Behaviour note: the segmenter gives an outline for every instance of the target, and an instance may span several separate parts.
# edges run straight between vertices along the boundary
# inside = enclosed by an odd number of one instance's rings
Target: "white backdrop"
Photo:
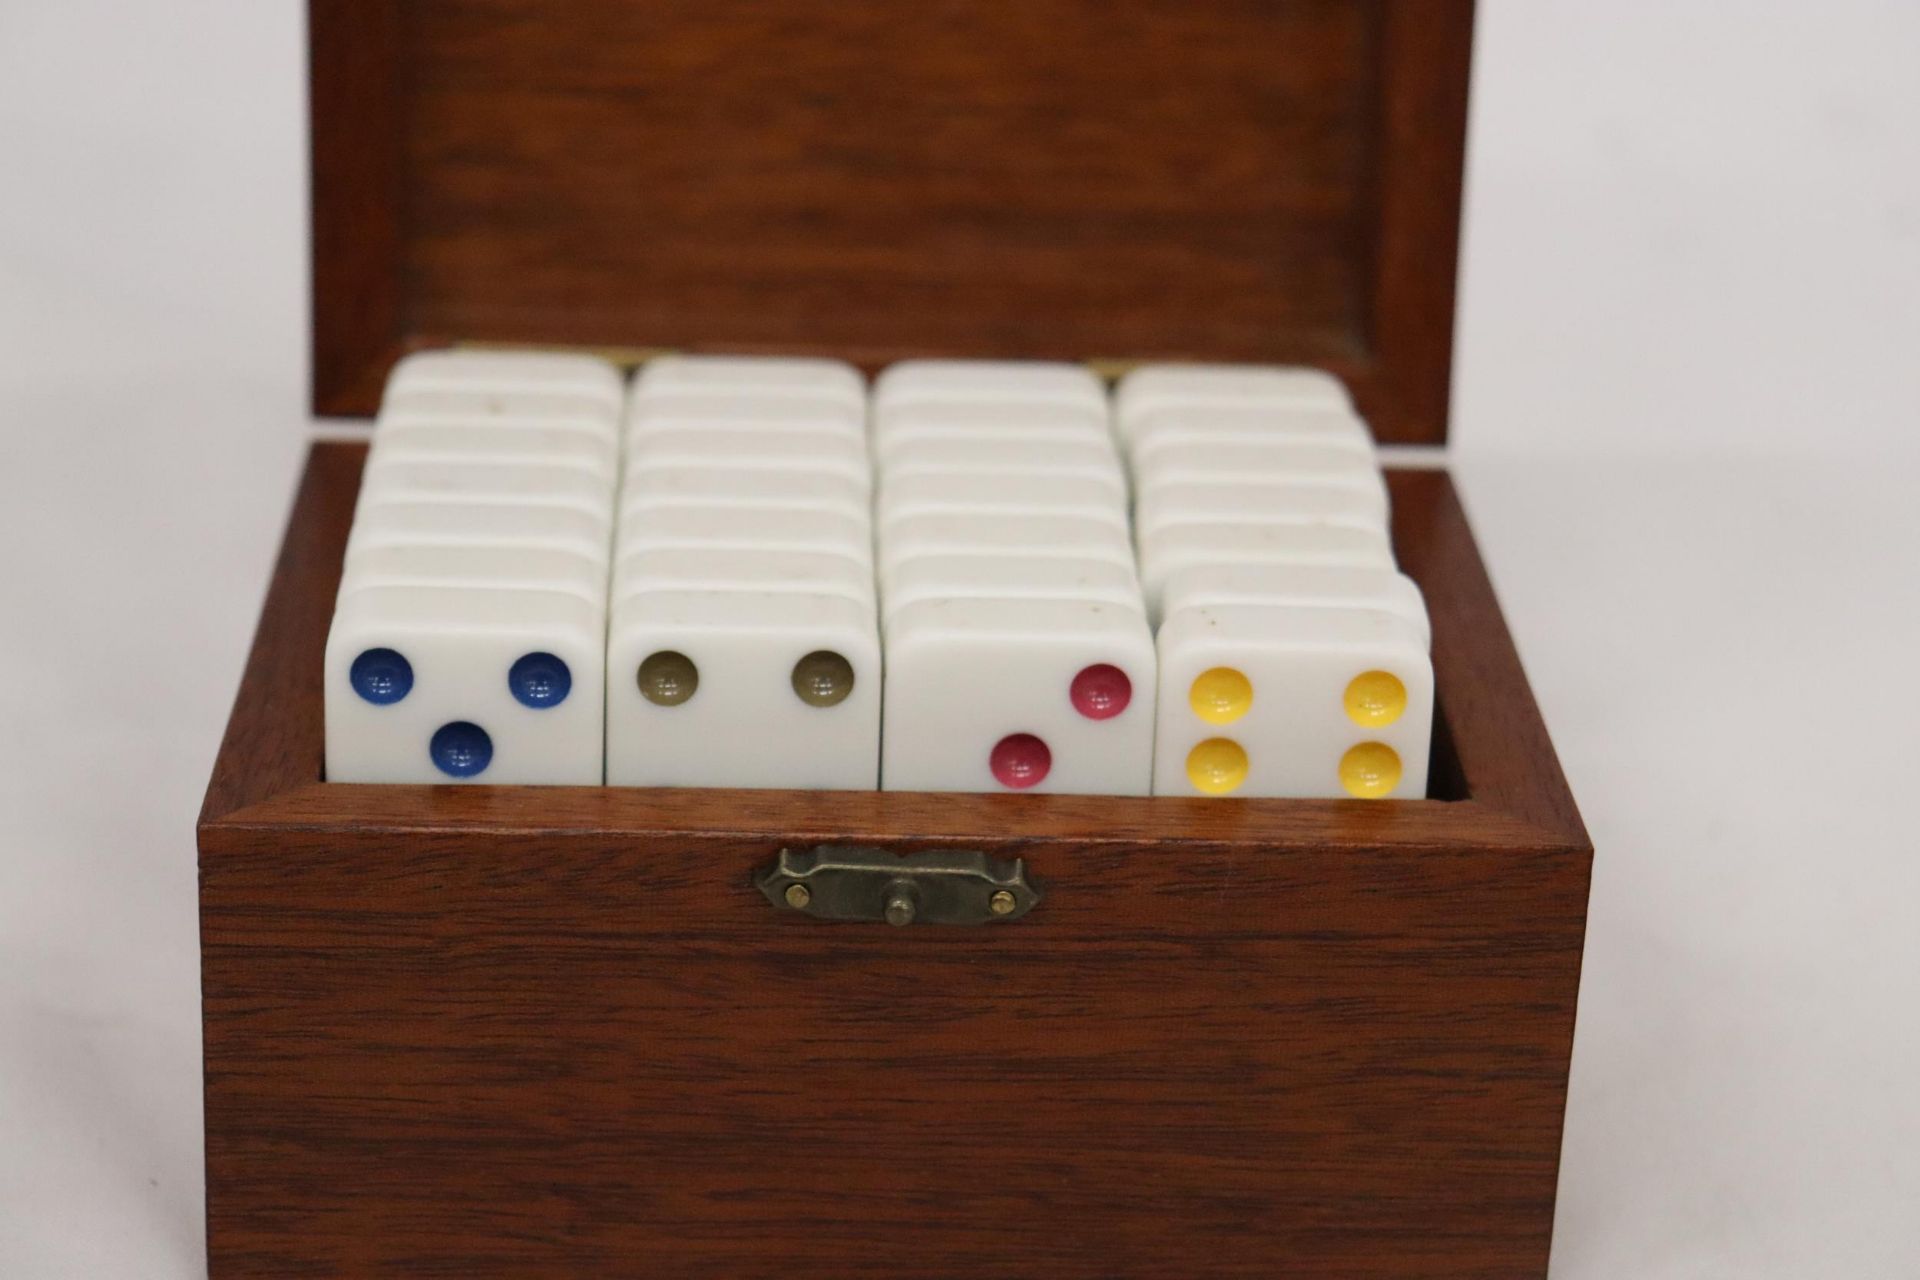
[[[1453,454],[1511,620],[1599,849],[1554,1252],[1556,1279],[1920,1275],[1920,1116],[1914,1064],[1920,1053],[1920,842],[1896,806],[1913,773],[1920,522],[1913,513],[1920,378],[1920,5],[1895,1],[1482,0]],[[291,0],[0,0],[0,1119],[0,1276],[163,1279],[203,1270],[193,816],[236,680],[305,437],[305,182],[303,10]]]

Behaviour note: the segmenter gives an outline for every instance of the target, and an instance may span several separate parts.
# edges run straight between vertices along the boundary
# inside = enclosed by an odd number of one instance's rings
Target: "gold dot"
[[[699,681],[697,667],[687,656],[676,651],[659,651],[646,658],[638,667],[637,680],[642,695],[653,703],[664,706],[675,706],[687,702],[696,692]]]
[[[1216,667],[1201,673],[1190,686],[1190,704],[1195,715],[1209,724],[1227,724],[1244,716],[1250,708],[1253,696],[1252,684],[1242,672],[1228,667]]]
[[[1389,672],[1372,670],[1355,677],[1346,688],[1344,701],[1347,714],[1355,724],[1365,728],[1385,727],[1397,721],[1406,710],[1407,692],[1401,680]]]
[[[817,707],[831,707],[845,700],[853,689],[855,677],[851,664],[845,657],[835,652],[822,650],[808,653],[796,663],[791,676],[792,686],[797,696],[806,704]]]
[[[1226,738],[1212,738],[1199,743],[1189,753],[1186,763],[1189,780],[1196,790],[1209,795],[1226,795],[1236,790],[1245,782],[1248,771],[1248,758],[1245,751],[1238,743]]]
[[[1399,783],[1402,773],[1402,765],[1397,753],[1387,745],[1375,742],[1366,742],[1354,746],[1345,753],[1340,762],[1339,770],[1342,783],[1349,794],[1356,798],[1377,799],[1387,797]]]

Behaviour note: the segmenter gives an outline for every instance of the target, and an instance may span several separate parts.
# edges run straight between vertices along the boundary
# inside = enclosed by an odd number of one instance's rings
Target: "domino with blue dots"
[[[327,777],[339,782],[488,783],[596,785],[602,780],[601,718],[604,606],[565,592],[464,585],[364,586],[343,595],[334,616],[327,658]]]
[[[581,356],[457,351],[414,354],[395,367],[377,420],[327,645],[324,680],[326,777],[344,783],[596,785],[603,781],[606,594],[619,457],[623,380],[611,364]]]

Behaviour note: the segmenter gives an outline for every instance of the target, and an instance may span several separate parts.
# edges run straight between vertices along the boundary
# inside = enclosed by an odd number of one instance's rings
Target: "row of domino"
[[[927,791],[1044,790],[1092,794],[1147,794],[1151,779],[1155,655],[1130,543],[1127,483],[1111,430],[1107,390],[1088,370],[1072,365],[922,360],[893,365],[874,384],[872,438],[877,478],[876,521],[886,659],[881,778],[885,789]]]
[[[866,385],[856,370],[833,361],[768,358],[668,357],[650,362],[635,380],[630,402],[611,597],[608,662],[619,677],[608,690],[606,781],[612,785],[874,789],[880,745],[881,657],[875,610]]]
[[[463,779],[561,784],[601,781],[608,554],[620,457],[618,426],[625,390],[615,369],[596,359],[436,353],[404,359],[390,379],[364,473],[328,645],[325,694],[327,776],[333,781],[434,782]]]
[[[1155,794],[1387,798],[1425,795],[1433,699],[1427,614],[1419,588],[1396,570],[1390,539],[1388,495],[1369,434],[1336,379],[1312,370],[1157,367],[1142,368],[1121,380],[1116,395],[1116,427],[1130,461],[1135,487],[1134,528],[1140,571],[1158,619],[1159,692],[1152,786]]]

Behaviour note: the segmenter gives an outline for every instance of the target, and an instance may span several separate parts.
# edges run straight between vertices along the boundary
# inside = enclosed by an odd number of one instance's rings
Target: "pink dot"
[[[1070,687],[1070,697],[1073,705],[1080,714],[1094,720],[1104,720],[1118,715],[1126,709],[1131,699],[1131,682],[1125,672],[1110,664],[1098,664],[1084,668],[1074,678]]]
[[[1051,765],[1051,753],[1045,742],[1033,734],[1017,733],[1003,738],[992,748],[989,764],[995,778],[1003,785],[1011,789],[1025,789],[1037,785],[1047,776]]]

